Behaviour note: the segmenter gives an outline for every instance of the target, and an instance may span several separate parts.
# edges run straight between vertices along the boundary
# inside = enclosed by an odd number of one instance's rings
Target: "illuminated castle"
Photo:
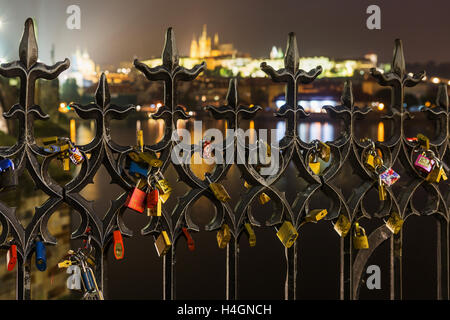
[[[191,43],[190,54],[190,58],[203,58],[225,56],[234,56],[237,52],[232,44],[219,44],[219,36],[217,32],[214,36],[214,42],[207,34],[207,26],[203,24],[203,30],[201,35],[197,40],[195,34]]]

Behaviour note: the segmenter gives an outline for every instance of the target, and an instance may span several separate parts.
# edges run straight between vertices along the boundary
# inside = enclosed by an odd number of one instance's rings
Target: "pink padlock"
[[[423,154],[420,154],[417,158],[415,162],[415,167],[419,170],[426,173],[430,173],[435,163],[435,161],[431,159],[430,159]]]

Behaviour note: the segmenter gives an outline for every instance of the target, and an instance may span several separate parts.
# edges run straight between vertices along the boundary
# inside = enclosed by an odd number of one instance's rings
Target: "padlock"
[[[65,261],[58,263],[58,268],[67,268],[71,266],[72,266],[73,262],[70,260],[65,260]]]
[[[277,230],[277,235],[279,239],[283,244],[286,248],[290,248],[295,242],[298,237],[298,233],[297,231],[290,221],[285,221],[278,231]]]
[[[313,222],[315,223],[323,219],[328,213],[327,209],[314,209],[316,210],[311,210],[305,218],[305,222]]]
[[[143,213],[145,209],[145,202],[147,194],[138,187],[142,184],[141,180],[139,180],[136,187],[133,190],[129,195],[125,203],[125,206],[131,209],[140,213]]]
[[[375,156],[371,153],[369,152],[365,154],[364,161],[365,166],[371,168],[371,169],[375,169]]]
[[[445,174],[443,167],[435,165],[431,171],[428,175],[426,179],[428,182],[435,183],[439,183],[441,179]]]
[[[123,238],[120,231],[119,230],[115,230],[113,233],[114,247],[114,255],[116,259],[116,260],[120,260],[124,258],[124,249]]]
[[[4,160],[0,160],[0,189],[7,189],[12,188],[18,185],[18,178],[16,173],[15,175],[15,168],[14,163],[12,160],[8,159],[2,159]]]
[[[17,246],[15,245],[11,245],[7,253],[7,270],[9,271],[13,271],[17,262]]]
[[[256,246],[256,236],[254,231],[250,223],[245,223],[244,225],[246,232],[248,236],[249,242],[250,247],[252,247]]]
[[[379,176],[381,182],[387,186],[391,186],[395,183],[400,179],[400,175],[397,173],[391,168],[386,168],[383,166],[380,168],[385,169],[385,170],[380,173]]]
[[[182,230],[184,236],[185,236],[187,243],[188,249],[191,251],[195,251],[195,243],[189,232],[187,228],[183,227]]]
[[[259,202],[262,206],[263,205],[267,204],[271,200],[269,196],[267,194],[263,193],[261,193],[259,197]],[[246,189],[250,189],[251,187],[245,180],[244,182],[244,186]]]
[[[404,221],[397,212],[393,212],[388,219],[386,223],[386,225],[394,234],[398,234],[401,230]]]
[[[166,231],[162,231],[159,235],[157,239],[155,241],[155,247],[159,257],[160,257],[166,254],[169,250],[171,246],[172,245],[169,237]]]
[[[44,243],[41,241],[36,241],[36,266],[38,270],[42,272],[46,270],[47,265],[46,250]]]
[[[317,155],[310,155],[309,160],[309,166],[314,174],[317,175],[320,173],[320,169],[321,167],[320,163],[317,158]]]
[[[353,242],[354,248],[359,250],[362,249],[368,249],[369,247],[368,239],[364,228],[360,227],[358,222],[355,222],[353,233]]]
[[[379,200],[381,201],[385,201],[387,196],[386,190],[384,185],[381,179],[382,178],[379,178],[378,185]]]
[[[129,171],[130,175],[132,175],[138,178],[146,178],[148,174],[148,169],[141,166],[135,162],[133,161],[132,160],[129,167]]]
[[[202,142],[202,158],[206,159],[210,159],[213,157],[213,153],[212,142],[214,140],[208,139],[204,139]]]
[[[161,216],[162,212],[162,206],[161,202],[162,202],[160,198],[158,189],[154,189],[150,190],[147,195],[147,215],[149,216],[153,216],[157,217]]]
[[[325,163],[329,162],[331,154],[331,148],[327,144],[320,141],[318,141],[319,156]]]
[[[152,217],[161,217],[162,215],[162,201],[159,197],[158,200],[155,206],[149,207],[147,207],[147,216]]]
[[[155,182],[156,180],[156,185],[159,190],[162,194],[170,194],[172,190],[167,180],[168,179],[165,179],[161,172],[159,172],[154,176]],[[150,180],[150,175],[149,178]],[[164,200],[163,202],[165,202]]]
[[[428,138],[424,135],[422,134],[418,134],[417,137],[417,141],[420,147],[421,147],[425,150],[429,150],[430,148],[430,142]]]
[[[341,214],[338,219],[335,225],[334,224],[334,229],[341,237],[345,237],[347,235],[351,228],[351,224],[349,220],[346,215],[342,214]]]
[[[157,155],[153,152],[143,152],[139,154],[140,159],[144,162],[150,165],[151,167],[158,168],[162,167],[163,163],[163,161],[159,159],[158,159]]]
[[[211,183],[209,186],[214,195],[218,200],[222,202],[226,202],[230,200],[231,198],[223,185],[218,183]]]
[[[420,171],[428,174],[429,173],[430,173],[435,163],[434,160],[428,158],[425,154],[426,153],[422,153],[420,154],[419,154],[414,164],[416,168]]]
[[[218,231],[217,236],[217,240],[218,246],[221,250],[222,249],[226,248],[231,239],[231,232],[229,227],[227,224],[223,224],[221,229]]]
[[[78,165],[79,165],[84,161],[84,157],[78,147],[74,146],[72,142],[70,140],[69,143],[69,157],[73,164]]]
[[[51,137],[41,138],[41,140],[44,146],[48,146],[53,144],[57,144],[60,139],[56,136]]]
[[[144,150],[144,139],[143,130],[138,130],[137,133],[137,147],[140,153],[141,151],[141,154]]]

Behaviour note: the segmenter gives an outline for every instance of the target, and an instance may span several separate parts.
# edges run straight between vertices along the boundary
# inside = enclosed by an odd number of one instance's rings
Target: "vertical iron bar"
[[[233,238],[229,243],[227,247],[227,257],[226,280],[226,300],[238,300],[238,276],[239,254],[239,244],[237,238]]]
[[[285,286],[285,300],[296,300],[296,288],[297,266],[297,242],[290,248],[285,248],[286,261],[287,265],[287,270]]]
[[[403,300],[402,287],[402,236],[403,232],[401,230],[397,235],[393,235],[390,240],[390,300]]]
[[[437,300],[449,300],[449,284],[448,261],[448,223],[443,219],[439,219],[437,222]]]
[[[31,268],[29,259],[26,258],[24,259],[19,258],[17,270],[16,289],[16,296],[17,300],[31,300]]]
[[[168,252],[163,258],[163,300],[175,300],[175,278],[174,269],[176,261],[175,258],[175,249],[173,245]]]
[[[340,300],[350,300],[352,297],[352,259],[351,240],[351,236],[341,237],[340,240]]]

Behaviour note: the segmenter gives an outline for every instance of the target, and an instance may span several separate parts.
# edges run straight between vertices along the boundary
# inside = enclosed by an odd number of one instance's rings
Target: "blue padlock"
[[[147,177],[148,173],[148,169],[142,167],[133,161],[130,162],[129,173],[132,175],[136,176]]]
[[[5,172],[9,169],[14,170],[14,162],[12,160],[8,159],[2,159],[4,160],[0,160],[0,171],[1,173]]]
[[[0,160],[0,190],[7,189],[17,186],[18,182],[18,178],[14,171],[15,171],[15,169],[14,162],[8,158]]]
[[[47,266],[46,249],[44,244],[40,241],[36,241],[36,266],[39,271],[45,271]]]

